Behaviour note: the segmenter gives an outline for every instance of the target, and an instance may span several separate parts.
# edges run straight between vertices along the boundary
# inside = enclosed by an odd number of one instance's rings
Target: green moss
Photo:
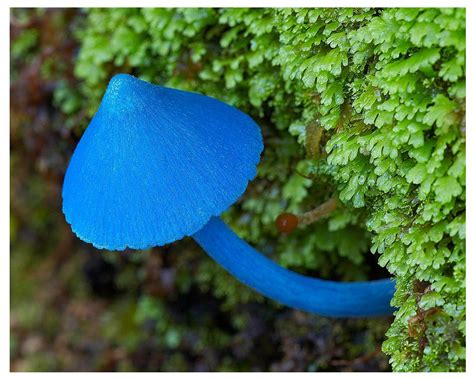
[[[81,47],[75,70],[83,84],[78,88],[59,87],[56,98],[66,112],[76,113],[80,97],[89,116],[94,115],[109,77],[115,72],[129,72],[152,82],[207,94],[234,105],[251,114],[262,126],[266,147],[256,180],[250,186],[245,196],[225,217],[239,233],[283,265],[302,272],[315,272],[324,277],[351,280],[369,278],[368,259],[369,245],[380,261],[397,280],[397,291],[392,303],[399,308],[383,347],[395,371],[464,371],[465,278],[465,9],[346,9],[100,9],[88,11],[86,23],[79,35]],[[196,269],[196,279],[202,289],[212,291],[230,307],[261,298],[234,281],[218,267],[203,259]],[[328,218],[288,236],[278,236],[272,222],[281,211],[304,212],[325,201],[336,192],[344,206]],[[16,49],[27,49],[32,35],[25,37]],[[177,343],[177,331],[166,343]]]

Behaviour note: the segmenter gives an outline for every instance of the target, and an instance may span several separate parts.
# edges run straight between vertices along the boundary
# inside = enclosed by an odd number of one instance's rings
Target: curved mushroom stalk
[[[235,277],[258,292],[283,304],[302,310],[333,317],[357,317],[376,316],[392,314],[394,309],[390,305],[390,301],[394,293],[395,288],[394,281],[389,279],[361,282],[336,282],[307,277],[288,270],[275,263],[261,254],[240,238],[218,217],[213,217],[202,229],[193,235],[198,244],[216,261]]]

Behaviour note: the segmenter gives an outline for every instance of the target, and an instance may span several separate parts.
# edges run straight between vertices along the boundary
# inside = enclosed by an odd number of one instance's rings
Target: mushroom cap
[[[263,146],[260,128],[249,116],[235,108],[213,98],[198,94],[154,85],[125,74],[118,74],[111,79],[100,106],[75,149],[64,178],[62,194],[65,218],[79,238],[97,247],[112,250],[122,250],[126,248],[141,249],[167,244],[193,234],[202,228],[212,216],[218,216],[236,201],[246,189],[249,181],[255,177]]]

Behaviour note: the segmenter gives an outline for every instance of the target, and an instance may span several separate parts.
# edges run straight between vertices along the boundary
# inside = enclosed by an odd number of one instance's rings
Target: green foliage
[[[66,112],[74,113],[78,107],[71,99],[82,98],[89,116],[94,115],[110,75],[117,72],[130,72],[148,81],[214,96],[251,114],[262,126],[266,147],[256,180],[250,185],[245,197],[225,215],[238,233],[284,265],[302,272],[316,272],[324,277],[352,280],[370,277],[367,252],[371,249],[398,282],[393,304],[399,308],[383,347],[395,371],[464,371],[465,336],[465,9],[229,9],[96,9],[88,12],[85,26],[78,35],[82,45],[74,72],[83,81],[79,88],[59,88],[56,96]],[[205,261],[198,264],[196,277],[200,287],[225,300],[226,309],[262,298],[232,280],[217,266]],[[326,200],[336,192],[344,205],[327,219],[287,236],[277,236],[273,223],[276,216],[284,210],[303,213]],[[32,36],[26,36],[17,49],[26,49]],[[168,343],[175,341],[177,335],[167,338]]]

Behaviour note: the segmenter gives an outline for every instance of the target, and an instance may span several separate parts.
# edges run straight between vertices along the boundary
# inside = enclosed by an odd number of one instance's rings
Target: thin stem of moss
[[[298,217],[300,225],[306,225],[314,222],[328,215],[332,212],[338,207],[339,203],[338,199],[335,197],[333,197],[328,200],[320,205],[316,208],[310,211],[304,213]]]

